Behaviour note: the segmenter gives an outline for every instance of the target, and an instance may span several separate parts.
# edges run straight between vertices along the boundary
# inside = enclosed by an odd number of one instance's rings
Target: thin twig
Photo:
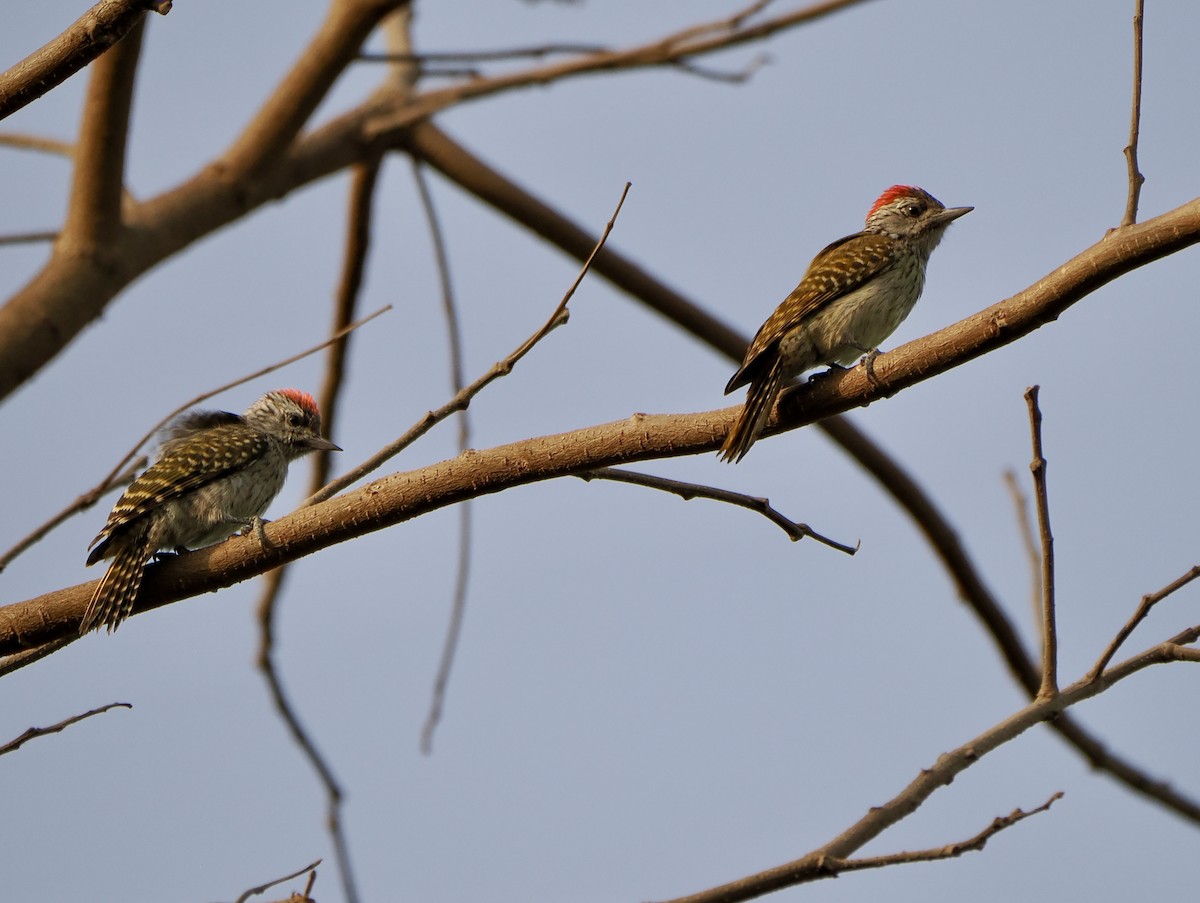
[[[40,232],[16,233],[4,235],[0,235],[0,245],[10,245],[27,244],[47,242],[53,242],[60,234],[56,231],[42,231]]]
[[[89,508],[107,492],[130,483],[148,461],[147,456],[141,456],[130,462],[123,472],[111,474],[103,481],[80,496],[68,506],[25,536],[0,557],[0,573],[4,570],[13,560],[72,516]]]
[[[247,903],[250,897],[264,893],[267,889],[298,877],[308,872],[312,873],[304,897],[308,898],[317,866],[323,861],[319,859],[292,873],[247,890],[238,897],[235,903]]]
[[[759,513],[778,526],[795,542],[807,537],[852,556],[858,551],[860,543],[850,546],[833,540],[814,531],[806,524],[793,521],[771,506],[768,498],[751,496],[733,491],[704,485],[676,480],[654,475],[614,468],[605,468],[580,472],[573,475],[585,481],[600,480],[619,482],[655,489],[677,495],[685,500],[701,498],[727,503]]]
[[[958,857],[964,853],[982,851],[991,838],[1002,831],[1034,815],[1048,811],[1053,803],[1064,797],[1063,792],[1057,791],[1045,803],[1029,811],[1017,808],[1007,816],[997,817],[984,829],[972,838],[935,848],[880,856],[839,861],[829,859],[826,864],[832,875],[855,871],[879,868],[902,864],[935,861]]]
[[[592,261],[603,246],[614,225],[631,185],[627,182],[616,208],[574,282],[545,323],[509,356],[493,365],[486,373],[466,387],[442,407],[429,412],[403,435],[357,467],[330,483],[306,500],[304,506],[316,504],[330,498],[350,486],[397,454],[434,426],[457,411],[465,409],[476,395],[491,382],[508,374],[523,357],[552,330],[566,323],[568,318],[567,304],[591,267]]]
[[[1146,617],[1154,606],[1168,596],[1200,577],[1200,565],[1193,567],[1183,575],[1157,591],[1143,596],[1135,612],[1117,634],[1088,674],[1088,679],[1095,680],[1102,674],[1115,654],[1136,628]]]
[[[47,727],[31,727],[19,736],[5,744],[0,745],[0,756],[14,751],[31,739],[60,732],[70,725],[117,707],[132,709],[131,703],[115,702],[69,718]]]
[[[1031,581],[1031,602],[1035,623],[1040,621],[1042,592],[1041,573],[1041,558],[1029,515],[1028,498],[1021,489],[1014,472],[1006,469],[1004,479],[1013,502],[1017,521],[1018,531],[1029,562]]]
[[[1136,223],[1141,188],[1146,178],[1139,170],[1137,156],[1140,126],[1143,62],[1143,22],[1144,0],[1135,0],[1135,13],[1133,18],[1134,64],[1133,93],[1129,142],[1124,150],[1127,163],[1129,182],[1126,207],[1121,226],[1128,226]]]
[[[32,150],[70,158],[74,152],[74,143],[35,134],[11,132],[0,132],[0,146],[18,149]]]
[[[500,61],[513,59],[540,58],[552,55],[600,53],[611,52],[605,45],[585,44],[547,44],[538,46],[512,48],[500,50],[424,52],[420,53],[379,53],[365,52],[358,55],[359,60],[365,62],[408,63],[452,62],[457,63]]]
[[[1035,499],[1041,544],[1042,624],[1043,645],[1042,666],[1042,678],[1037,698],[1049,698],[1057,694],[1057,652],[1053,538],[1050,528],[1046,479],[1047,463],[1043,455],[1041,430],[1042,416],[1038,403],[1039,387],[1035,385],[1026,390],[1025,397],[1029,411],[1033,456],[1030,466],[1035,488]]]
[[[455,584],[453,592],[451,614],[433,687],[430,704],[420,737],[420,750],[427,755],[432,752],[432,738],[443,712],[447,687],[463,625],[469,583],[472,541],[472,505],[468,499],[458,506],[459,518],[459,545]],[[460,321],[453,291],[449,261],[444,235],[421,162],[413,157],[412,168],[433,245],[441,289],[443,309],[447,326],[452,390],[457,394],[464,389],[464,358]],[[464,451],[470,444],[469,409],[463,408],[459,418],[459,452]]]

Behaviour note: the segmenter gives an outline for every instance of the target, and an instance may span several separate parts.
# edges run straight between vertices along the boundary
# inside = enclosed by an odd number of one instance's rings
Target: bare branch
[[[125,158],[134,84],[144,30],[144,19],[139,17],[123,40],[97,62],[89,79],[79,139],[73,157],[74,173],[69,204],[60,240],[64,248],[88,254],[107,254],[107,248],[119,240],[121,229],[121,203],[124,184]]]
[[[1194,580],[1200,577],[1200,565],[1193,567],[1181,576],[1156,592],[1143,596],[1138,608],[1117,634],[1088,674],[1088,678],[1092,680],[1097,679],[1123,644],[1156,604]]]
[[[0,677],[5,676],[51,655],[78,639],[78,635],[73,637],[68,634],[53,641],[0,659]]]
[[[428,756],[432,751],[432,738],[443,712],[447,687],[464,620],[470,572],[472,537],[472,507],[469,501],[459,506],[459,548],[450,619],[434,683],[429,710],[421,731],[420,750]],[[412,168],[434,249],[442,295],[443,308],[447,325],[452,390],[457,394],[464,389],[464,373],[461,328],[453,292],[446,244],[431,193],[420,162],[413,157]],[[459,426],[458,449],[464,452],[470,442],[469,409],[463,409],[458,419]]]
[[[1099,680],[1081,679],[1052,697],[1041,697],[961,746],[940,756],[931,768],[924,769],[899,793],[884,804],[872,807],[860,820],[821,847],[794,861],[702,892],[675,899],[670,903],[739,903],[780,889],[831,877],[830,864],[844,861],[853,853],[914,812],[940,788],[951,784],[958,775],[975,765],[988,754],[1038,724],[1059,717],[1064,710],[1094,696],[1133,674],[1153,665],[1192,659],[1191,650],[1181,656],[1181,644],[1195,640],[1200,634],[1199,626],[1185,631],[1172,640],[1153,647],[1105,672]]]
[[[1042,597],[1041,606],[1043,647],[1042,658],[1042,676],[1037,698],[1050,697],[1057,693],[1057,650],[1053,538],[1049,521],[1048,498],[1046,479],[1047,463],[1043,455],[1041,429],[1042,417],[1038,404],[1039,386],[1031,386],[1025,393],[1029,413],[1033,452],[1033,459],[1030,465],[1035,487],[1035,498],[1041,545],[1041,577]]]
[[[602,248],[616,221],[631,185],[627,182],[616,208],[575,280],[545,323],[512,353],[492,366],[485,374],[466,387],[442,407],[430,412],[398,439],[382,449],[368,460],[332,482],[306,500],[305,505],[312,505],[329,499],[380,466],[456,411],[465,410],[475,396],[492,381],[507,375],[524,356],[551,331],[566,322],[568,318],[567,305],[589,270],[596,255]]]
[[[18,149],[32,150],[67,157],[71,157],[75,151],[72,143],[40,135],[21,133],[6,132],[0,134],[0,146]]]
[[[60,732],[69,726],[93,716],[106,712],[113,708],[120,707],[131,709],[132,705],[127,703],[117,702],[100,707],[81,714],[70,717],[48,727],[32,727],[13,740],[0,746],[0,755],[10,753],[21,747],[24,743],[36,737],[44,736]]]
[[[363,43],[384,17],[410,0],[348,0],[331,4],[326,18],[291,70],[225,155],[224,162],[234,179],[255,175],[276,162],[296,137],[341,73],[356,57]]]
[[[1018,530],[1024,549],[1029,560],[1031,580],[1031,600],[1035,621],[1040,620],[1041,612],[1042,587],[1040,570],[1041,558],[1030,521],[1028,507],[1028,500],[1022,491],[1013,470],[1005,470],[1004,479],[1014,505]]]
[[[356,903],[359,899],[350,863],[349,850],[341,820],[341,809],[344,797],[341,787],[323,755],[319,750],[301,723],[285,691],[275,668],[263,663],[260,659],[259,665],[268,684],[269,691],[277,711],[293,738],[311,764],[325,789],[327,798],[326,823],[334,844],[346,900],[350,903]]]
[[[171,0],[101,0],[62,34],[0,75],[0,119],[4,118],[45,94],[105,52],[141,22],[145,12],[151,9],[165,16],[172,6]]]
[[[312,881],[315,876],[317,867],[323,861],[319,859],[290,874],[255,887],[248,889],[237,898],[236,903],[246,903],[253,896],[264,893],[267,889],[298,877],[307,872],[311,873],[309,883],[304,895],[307,899],[312,886]]]
[[[52,242],[57,238],[59,233],[56,231],[44,231],[40,232],[16,233],[5,235],[0,235],[0,245],[7,245],[26,244],[48,242]]]
[[[97,500],[109,491],[129,484],[147,463],[147,456],[141,456],[134,460],[120,473],[112,473],[102,481],[22,539],[0,557],[0,573],[15,559],[72,516],[85,510],[95,504]]]
[[[355,166],[350,186],[346,244],[341,275],[334,306],[333,339],[326,343],[330,350],[319,405],[326,418],[327,434],[332,435],[345,373],[352,319],[357,309],[371,238],[372,208],[382,160],[377,157]],[[327,821],[346,900],[357,900],[356,884],[348,854],[348,845],[341,830],[341,793],[330,766],[302,727],[298,713],[292,708],[274,659],[274,617],[288,568],[280,567],[266,574],[258,607],[260,639],[257,663],[267,683],[278,712],[326,788],[328,811]],[[330,463],[329,453],[321,452],[314,456],[309,491],[314,491],[327,481]]]
[[[1002,831],[1034,815],[1048,811],[1052,804],[1063,797],[1064,793],[1060,791],[1053,794],[1045,803],[1027,812],[1018,808],[1008,815],[995,818],[991,824],[972,838],[936,848],[881,856],[840,861],[828,860],[825,867],[834,875],[841,873],[919,862],[935,861],[958,857],[964,853],[982,851],[991,838]]]
[[[1143,61],[1143,22],[1144,0],[1135,0],[1135,12],[1133,20],[1134,56],[1133,98],[1132,102],[1130,136],[1124,152],[1127,162],[1129,184],[1126,207],[1121,226],[1129,226],[1136,222],[1141,188],[1145,180],[1144,175],[1139,171],[1137,155],[1140,126]]]
[[[859,545],[850,546],[836,541],[815,532],[806,524],[790,520],[772,506],[767,498],[750,496],[738,492],[621,469],[606,468],[580,472],[573,475],[588,482],[592,480],[605,480],[641,486],[675,494],[686,500],[701,498],[727,503],[759,513],[778,526],[795,542],[807,537],[852,556],[858,551]]]

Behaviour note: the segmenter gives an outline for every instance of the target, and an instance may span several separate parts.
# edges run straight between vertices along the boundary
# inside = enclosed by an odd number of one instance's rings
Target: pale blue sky
[[[863,548],[854,559],[785,535],[750,512],[625,486],[562,479],[479,500],[467,623],[433,757],[417,752],[453,586],[458,514],[450,510],[331,549],[294,565],[280,612],[279,656],[289,693],[349,794],[344,816],[363,900],[636,901],[682,895],[799,857],[898,792],[926,765],[1023,705],[1021,693],[904,514],[814,429],[764,441],[736,468],[706,457],[648,464],[644,470],[769,496],[786,514]],[[975,205],[934,254],[924,297],[884,350],[938,329],[1020,290],[1102,236],[1124,211],[1132,2],[876,2],[705,62],[737,70],[765,51],[771,61],[742,87],[666,70],[585,79],[473,103],[437,119],[467,146],[592,230],[606,222],[626,179],[634,184],[610,242],[748,336],[792,287],[817,249],[858,227],[875,195],[893,182],[919,183],[948,205]],[[258,584],[249,583],[143,615],[0,681],[0,740],[113,700],[133,703],[0,759],[0,865],[7,900],[221,900],[324,856],[316,897],[340,900],[320,786],[277,720],[254,664]],[[1200,257],[1188,250],[1108,285],[1026,340],[850,415],[929,489],[1030,641],[1029,571],[1002,472],[1026,475],[1030,453],[1023,389],[1040,382],[1057,557],[1064,681],[1087,668],[1140,599],[1197,563],[1194,360]],[[186,398],[322,339],[340,266],[347,179],[338,176],[261,210],[144,277],[1,410],[6,480],[0,542],[4,548],[99,479],[149,425]],[[946,844],[1062,789],[1063,801],[958,860],[855,875],[775,895],[781,901],[1124,899],[1178,896],[1197,830],[1098,775],[1044,727],[987,758],[865,851],[871,854]],[[473,445],[484,447],[630,415],[716,409],[733,366],[592,277],[572,301],[572,320],[472,405]],[[182,2],[149,25],[136,101],[128,187],[141,198],[177,183],[219,152],[302,48],[325,11],[317,2]],[[343,468],[358,462],[450,395],[438,285],[406,157],[384,169],[363,310],[397,308],[359,334],[337,440]],[[578,266],[434,176],[465,327],[466,373],[475,377],[538,327],[573,279]],[[428,51],[562,42],[637,43],[734,10],[738,4],[447,2],[417,4],[416,44]],[[1198,5],[1150,4],[1146,34],[1142,218],[1196,197]],[[1075,711],[1113,749],[1199,798],[1194,667],[1155,668]],[[82,565],[106,512],[98,508],[72,521],[0,575],[0,601],[10,602],[99,576]],[[3,232],[55,228],[63,211],[68,171],[64,161],[0,148]],[[0,33],[0,67],[49,39],[86,7],[58,0],[14,9]],[[85,80],[80,75],[0,126],[71,139]],[[1195,588],[1165,603],[1130,643],[1133,652],[1198,621]],[[322,363],[311,360],[215,400],[234,411],[277,384],[317,389]],[[37,270],[46,248],[0,248],[0,289],[7,295]],[[457,430],[444,424],[394,463],[406,470],[453,454]],[[357,102],[380,75],[363,64],[340,81],[322,115]],[[308,477],[300,465],[269,516],[297,503]]]

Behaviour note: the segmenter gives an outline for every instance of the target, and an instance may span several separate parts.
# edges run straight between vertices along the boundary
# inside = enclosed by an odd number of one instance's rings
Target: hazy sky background
[[[638,901],[686,894],[800,857],[894,795],[935,758],[1020,708],[1024,700],[993,648],[899,508],[815,429],[763,441],[735,468],[706,457],[650,463],[640,469],[769,496],[784,513],[863,549],[853,558],[785,535],[750,512],[625,486],[560,479],[478,500],[468,618],[433,756],[417,745],[448,617],[457,550],[455,509],[329,549],[292,566],[279,616],[278,658],[289,693],[348,794],[344,816],[363,900]],[[924,298],[884,350],[939,329],[1029,285],[1115,227],[1125,206],[1133,2],[978,3],[881,0],[702,63],[737,71],[765,52],[770,62],[745,85],[728,86],[670,70],[598,76],[469,104],[436,120],[485,159],[595,232],[607,221],[626,179],[634,184],[610,244],[750,336],[827,242],[857,229],[876,194],[894,182],[920,184],[948,205],[975,205],[934,253]],[[255,666],[257,581],[136,617],[0,681],[0,741],[110,701],[133,703],[0,758],[0,870],[6,900],[220,901],[324,856],[315,897],[340,900],[321,787],[279,722]],[[849,415],[928,488],[1031,643],[1030,573],[1002,472],[1014,468],[1028,488],[1027,385],[1041,383],[1057,563],[1063,683],[1082,675],[1139,601],[1198,562],[1194,362],[1200,258],[1191,249],[1120,279],[1017,344]],[[347,179],[339,175],[264,208],[144,277],[0,410],[5,481],[0,547],[7,546],[98,481],[146,428],[182,400],[323,339],[341,264]],[[1197,829],[1093,772],[1055,734],[1040,726],[984,760],[864,852],[877,854],[962,841],[1015,807],[1032,808],[1060,789],[1064,800],[958,860],[849,876],[777,894],[778,901],[1117,899],[1177,897],[1197,850]],[[592,276],[572,301],[572,320],[472,404],[472,444],[479,448],[646,413],[717,409],[733,365]],[[325,13],[320,2],[182,2],[165,18],[151,17],[141,64],[129,161],[129,190],[146,198],[181,181],[224,149],[304,46]],[[337,440],[343,469],[360,461],[451,394],[438,285],[407,158],[391,158],[383,171],[363,310],[397,307],[358,334]],[[509,352],[545,319],[579,266],[433,176],[464,323],[468,378]],[[557,42],[637,44],[737,10],[738,3],[571,3],[418,2],[414,38],[421,51],[487,49]],[[1200,4],[1148,4],[1141,162],[1143,220],[1197,196]],[[1198,798],[1196,668],[1176,664],[1147,671],[1074,712],[1113,749]],[[82,565],[111,499],[56,532],[0,575],[0,600],[7,603],[100,576]],[[0,148],[3,232],[55,229],[64,210],[69,171],[63,159]],[[85,1],[14,6],[0,31],[0,67],[11,65],[78,17]],[[0,126],[72,140],[86,75],[78,76]],[[1200,620],[1197,589],[1167,601],[1125,648],[1132,653]],[[318,389],[323,363],[312,359],[214,400],[235,411],[277,385]],[[0,248],[0,290],[13,292],[44,262],[44,245]],[[455,454],[456,426],[446,423],[404,454],[391,469],[410,469]],[[362,63],[337,84],[321,120],[364,98],[383,73]],[[301,498],[308,470],[301,464],[268,515],[279,517]]]

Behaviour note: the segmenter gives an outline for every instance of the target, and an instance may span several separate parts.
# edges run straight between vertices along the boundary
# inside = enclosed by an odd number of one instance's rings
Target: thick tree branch
[[[120,43],[95,64],[88,84],[79,139],[73,154],[73,182],[66,218],[58,240],[57,252],[104,256],[104,248],[118,238],[121,225],[121,206],[125,175],[125,158],[135,78],[144,30],[144,19],[139,19]]]
[[[328,15],[289,73],[224,156],[222,165],[228,169],[227,178],[243,179],[257,175],[265,168],[273,166],[299,133],[339,76],[357,56],[363,43],[374,29],[389,13],[410,0],[331,0]]]
[[[0,75],[0,120],[51,90],[98,57],[119,41],[136,25],[141,22],[146,11],[153,10],[165,16],[172,6],[171,0],[101,0],[61,35]]]
[[[359,489],[309,507],[269,526],[273,548],[262,549],[254,538],[238,538],[149,569],[138,611],[238,582],[338,542],[398,524],[446,505],[524,484],[606,466],[712,451],[721,443],[739,408],[735,406],[720,411],[687,415],[636,415],[624,421],[524,441],[484,451],[473,451],[417,471],[390,475]],[[1200,199],[1165,214],[1110,235],[1023,291],[957,323],[875,359],[873,380],[858,367],[785,393],[767,428],[768,435],[793,429],[895,393],[1010,342],[1048,322],[1095,289],[1137,267],[1200,240]],[[0,609],[0,656],[47,642],[76,627],[94,585],[90,582]]]
[[[747,26],[738,18],[695,28],[626,50],[574,60],[566,65],[539,67],[461,87],[437,90],[415,95],[390,80],[364,103],[305,136],[294,137],[339,70],[346,48],[356,44],[367,21],[378,22],[396,0],[334,0],[340,4],[326,24],[339,47],[322,53],[310,64],[302,62],[282,84],[254,123],[222,157],[176,188],[127,209],[126,230],[110,248],[105,267],[88,258],[58,254],[0,309],[0,401],[25,382],[101,313],[109,301],[138,276],[195,241],[236,220],[265,203],[376,154],[380,147],[401,143],[410,125],[465,99],[486,96],[588,72],[675,65],[677,61],[763,38],[864,1],[833,0]]]

